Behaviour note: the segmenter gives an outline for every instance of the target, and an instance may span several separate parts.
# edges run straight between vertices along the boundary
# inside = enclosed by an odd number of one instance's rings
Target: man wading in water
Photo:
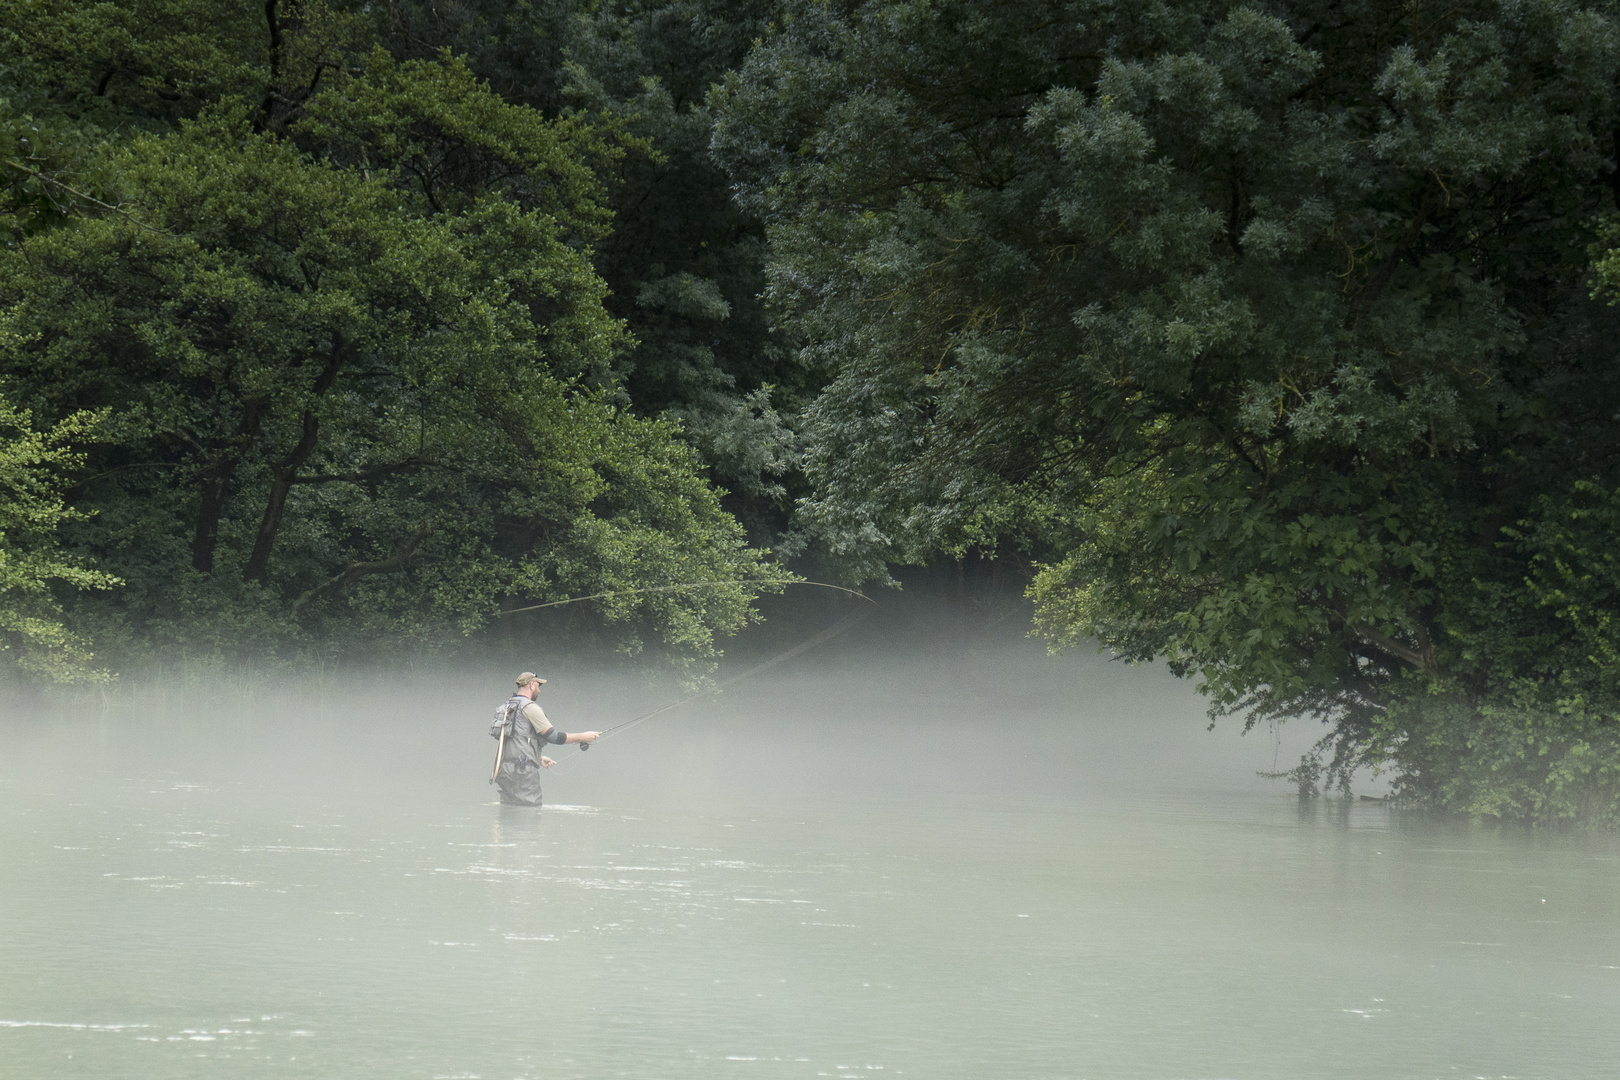
[[[535,699],[546,680],[529,671],[517,676],[517,688],[513,696],[496,710],[490,734],[500,741],[492,780],[499,786],[501,802],[512,805],[540,806],[542,799],[539,771],[557,763],[539,752],[542,741],[560,745],[570,743],[590,744],[600,736],[600,732],[565,733],[551,725]]]

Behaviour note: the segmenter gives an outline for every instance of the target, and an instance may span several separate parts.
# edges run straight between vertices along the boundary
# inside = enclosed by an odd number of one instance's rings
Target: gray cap
[[[533,682],[544,684],[548,681],[531,672],[525,671],[516,678],[516,685],[521,687]]]

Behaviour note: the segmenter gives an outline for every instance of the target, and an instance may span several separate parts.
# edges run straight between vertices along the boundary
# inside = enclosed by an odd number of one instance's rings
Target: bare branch
[[[72,187],[39,170],[27,166],[13,159],[6,159],[5,164],[34,177],[44,183],[60,189],[80,199],[127,218],[139,227],[148,231],[169,236],[167,230],[152,227],[122,208],[105,202]]]

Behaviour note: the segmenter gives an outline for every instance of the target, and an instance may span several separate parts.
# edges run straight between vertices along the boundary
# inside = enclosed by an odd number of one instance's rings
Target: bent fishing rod
[[[493,617],[501,617],[513,614],[551,608],[598,599],[606,599],[629,595],[655,594],[739,584],[779,585],[783,587],[798,586],[813,586],[841,592],[859,598],[875,605],[875,601],[857,590],[832,584],[804,579],[777,582],[754,579],[729,579],[725,580],[689,582],[667,585],[616,590],[513,608],[495,612]]]
[[[785,651],[736,675],[670,703],[604,729],[595,742],[685,705],[700,698],[708,696],[761,674],[795,657],[822,645],[852,628],[867,617],[871,612],[863,610],[851,615],[828,629]],[[588,750],[593,743],[579,743],[581,751]],[[562,767],[565,763],[560,761],[554,768]]]

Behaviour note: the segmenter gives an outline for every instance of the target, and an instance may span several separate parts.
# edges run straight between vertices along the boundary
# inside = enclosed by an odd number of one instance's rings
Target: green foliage
[[[743,205],[770,222],[770,299],[834,378],[809,411],[807,471],[816,489],[797,520],[858,579],[943,552],[1017,544],[1041,556],[1038,627],[1059,647],[1093,637],[1133,660],[1163,656],[1212,696],[1214,712],[1330,720],[1331,781],[1357,765],[1394,763],[1415,793],[1475,813],[1548,819],[1603,815],[1547,793],[1610,781],[1617,715],[1603,498],[1620,484],[1620,390],[1613,361],[1614,313],[1589,297],[1587,250],[1614,204],[1618,14],[1613,3],[1429,4],[1016,2],[991,6],[948,0],[799,3],[714,96],[716,152],[735,178]],[[1542,763],[1517,775],[1545,801],[1504,794],[1513,756]]]
[[[227,94],[251,93],[263,79],[265,15],[262,3],[203,0],[114,0],[98,2],[51,0],[8,0],[0,6],[0,20],[12,85],[74,117],[94,119],[106,127],[131,123],[155,127],[193,114],[205,104]]]
[[[615,213],[615,227],[595,248],[593,263],[610,288],[605,306],[628,326],[632,341],[615,359],[615,376],[638,415],[676,418],[715,478],[731,492],[726,504],[746,521],[752,535],[767,541],[781,528],[794,491],[800,443],[792,420],[818,387],[821,370],[804,365],[769,324],[763,304],[765,244],[760,220],[733,203],[728,179],[708,156],[713,117],[705,96],[767,27],[779,4],[706,0],[641,0],[604,6],[575,0],[465,0],[456,4],[404,2],[372,7],[382,39],[400,56],[429,57],[448,44],[507,99],[555,116],[615,123],[652,151],[625,155],[611,171],[607,202]]]
[[[632,342],[608,310],[590,245],[607,235],[613,219],[597,174],[642,144],[615,119],[551,118],[500,99],[453,56],[401,61],[365,44],[364,19],[313,3],[258,7],[258,24],[197,20],[214,49],[172,47],[186,8],[70,4],[59,32],[122,42],[140,63],[32,43],[32,70],[49,72],[32,113],[81,136],[75,147],[94,183],[68,185],[45,154],[30,174],[41,198],[14,196],[10,244],[0,261],[0,300],[15,334],[0,344],[0,388],[35,416],[59,421],[88,412],[103,418],[71,502],[86,513],[57,530],[66,550],[127,580],[122,590],[72,600],[69,613],[121,651],[288,654],[408,639],[432,646],[473,631],[514,601],[698,581],[715,587],[598,604],[621,647],[635,652],[648,632],[686,661],[714,655],[714,640],[750,618],[749,598],[788,579],[750,549],[673,425],[632,415],[613,379],[616,358]],[[133,73],[122,109],[136,123],[114,138],[82,117],[82,83],[108,64]]]
[[[94,437],[100,417],[82,412],[69,416],[44,433],[33,429],[29,415],[0,397],[0,655],[30,674],[61,682],[103,679],[106,674],[95,669],[82,637],[66,628],[53,588],[104,589],[119,584],[116,578],[89,568],[61,551],[55,534],[60,524],[84,516],[67,506],[63,498],[64,472],[82,464],[82,454],[74,445]]]

